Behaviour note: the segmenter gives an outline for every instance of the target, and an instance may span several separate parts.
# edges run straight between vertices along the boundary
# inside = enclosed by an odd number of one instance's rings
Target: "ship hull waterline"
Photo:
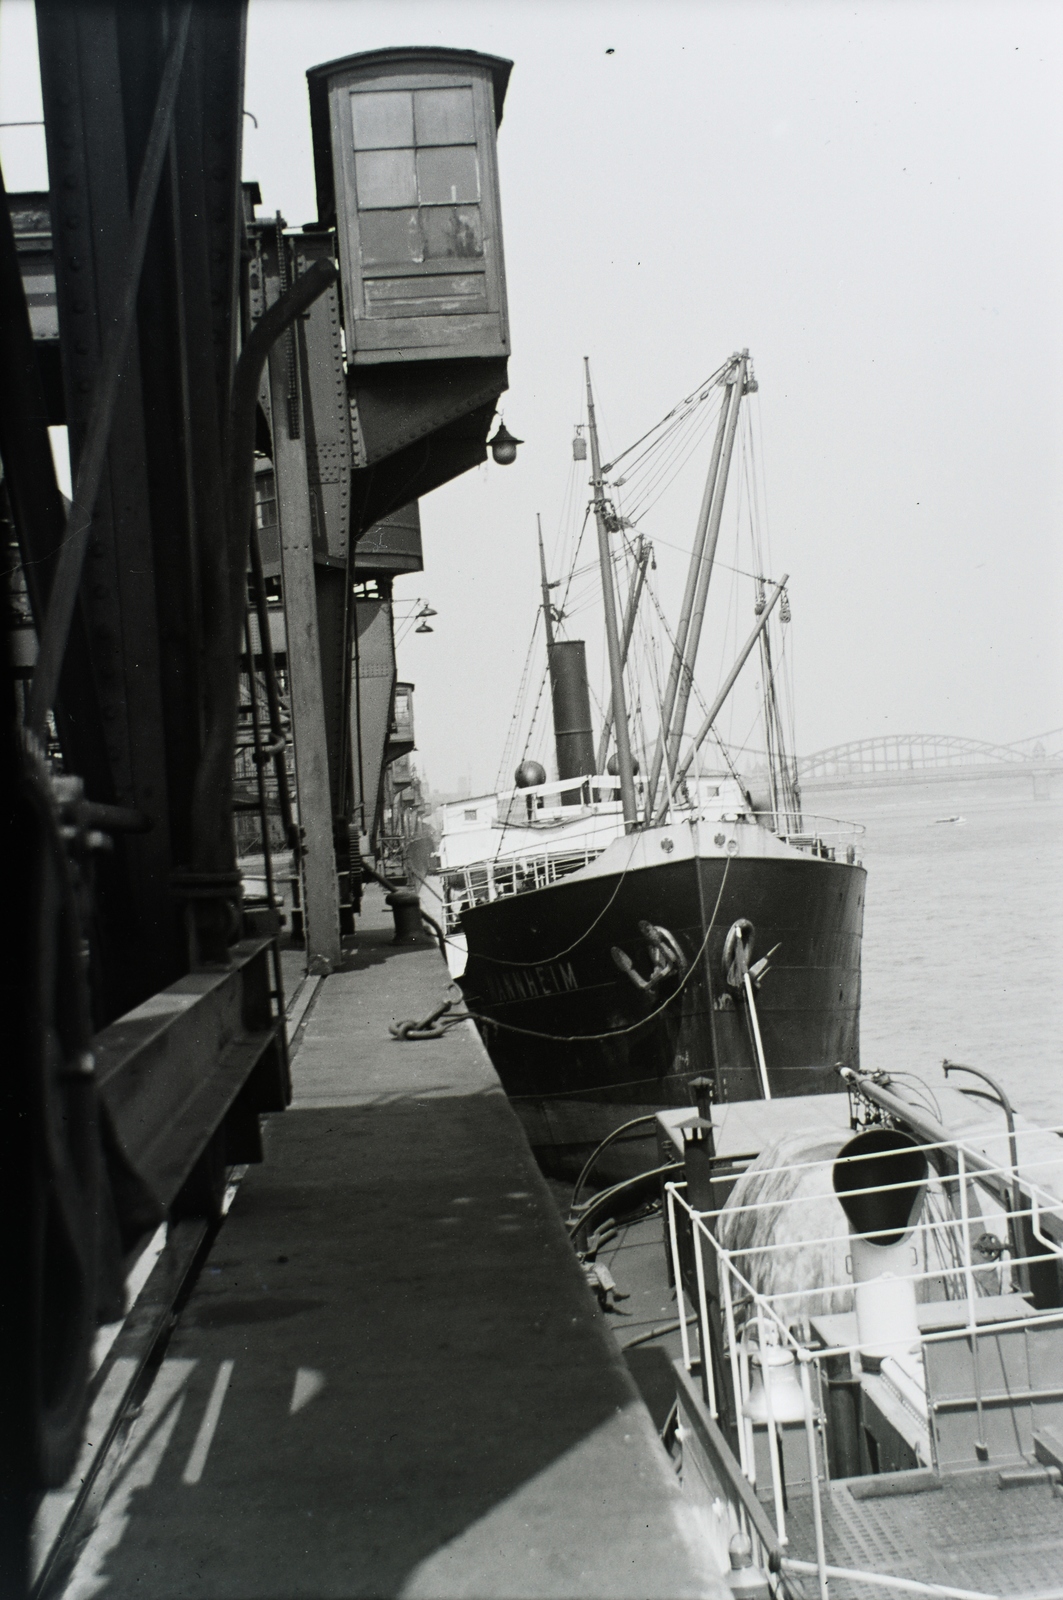
[[[718,1102],[758,1098],[762,1092],[749,1011],[743,990],[728,983],[725,948],[728,932],[740,918],[753,924],[753,963],[778,945],[754,998],[772,1097],[837,1091],[837,1066],[859,1064],[860,957],[865,875],[862,866],[795,854],[738,858],[693,854],[623,872],[581,873],[556,883],[468,908],[461,919],[469,950],[461,986],[503,1085],[535,1149],[573,1152],[592,1147],[626,1119],[692,1101],[691,1079],[709,1076]],[[616,964],[614,947],[624,952],[644,979],[652,973],[652,952],[639,928],[640,920],[669,931],[683,952],[686,969],[645,994]]]

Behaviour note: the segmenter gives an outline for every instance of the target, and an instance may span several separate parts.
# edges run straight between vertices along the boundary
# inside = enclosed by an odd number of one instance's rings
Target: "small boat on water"
[[[840,1092],[810,1100],[713,1106],[707,1080],[697,1106],[659,1116],[660,1149],[672,1162],[663,1182],[664,1234],[659,1283],[677,1283],[676,1321],[632,1343],[678,1330],[681,1353],[673,1365],[677,1401],[663,1429],[687,1498],[718,1569],[736,1594],[845,1600],[903,1594],[961,1600],[1057,1600],[1063,1589],[1063,1146],[1058,1129],[1040,1127],[1015,1113],[1005,1092],[984,1073],[946,1063],[946,1071],[974,1072],[981,1089],[928,1088],[903,1074],[841,1072]],[[625,1299],[624,1252],[601,1250],[597,1259]],[[610,1194],[584,1208],[584,1233],[618,1204]]]
[[[860,828],[805,814],[776,696],[772,616],[788,620],[786,580],[753,577],[753,628],[694,734],[687,739],[687,716],[740,406],[756,385],[747,351],[725,362],[697,399],[719,392],[719,416],[655,740],[642,745],[644,776],[634,752],[629,704],[651,697],[628,687],[632,630],[646,582],[647,544],[635,545],[631,586],[622,626],[614,600],[614,541],[633,526],[616,509],[614,480],[602,466],[588,369],[587,418],[593,513],[597,532],[611,695],[597,747],[593,739],[584,643],[558,637],[544,559],[542,596],[559,776],[549,782],[540,763],[522,760],[513,789],[445,806],[440,857],[448,931],[468,952],[458,980],[505,1088],[539,1154],[587,1152],[625,1115],[630,1119],[689,1102],[691,1079],[708,1073],[719,1102],[811,1094],[833,1087],[836,1064],[859,1066],[860,960],[865,874],[858,857]],[[756,649],[761,670],[766,766],[754,793],[726,752],[710,760],[705,744],[743,666]]]

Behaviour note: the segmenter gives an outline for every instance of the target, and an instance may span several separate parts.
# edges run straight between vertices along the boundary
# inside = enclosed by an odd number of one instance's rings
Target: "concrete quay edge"
[[[382,895],[369,891],[353,960],[318,986],[293,1063],[294,1104],[267,1123],[267,1160],[245,1176],[125,1446],[106,1504],[66,1589],[66,1599],[237,1600],[338,1600],[378,1596],[504,1600],[538,1597],[713,1597],[726,1594],[617,1348],[583,1281],[553,1202],[472,1023],[450,1028],[442,1039],[400,1044],[387,1034],[389,1021],[427,1015],[445,995],[448,975],[435,945],[395,946]]]

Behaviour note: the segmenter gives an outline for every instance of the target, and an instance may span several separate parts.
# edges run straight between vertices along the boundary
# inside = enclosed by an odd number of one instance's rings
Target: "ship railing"
[[[737,807],[724,801],[720,806],[693,800],[688,804],[679,803],[671,807],[666,815],[666,822],[685,820],[695,816],[705,824],[722,823],[727,824],[742,823],[763,827],[782,841],[801,851],[831,861],[842,859],[851,864],[857,860],[860,842],[867,831],[862,824],[840,819],[801,812],[800,817],[786,816],[772,810]]]
[[[742,1214],[764,1213],[774,1236],[787,1209],[809,1206],[809,1189],[791,1196],[699,1211],[690,1202],[685,1181],[665,1183],[666,1244],[676,1290],[682,1362],[695,1406],[691,1421],[729,1499],[731,1526],[751,1538],[755,1563],[780,1573],[817,1579],[821,1600],[828,1600],[831,1579],[914,1594],[952,1596],[956,1600],[993,1600],[961,1589],[839,1567],[826,1562],[823,1504],[831,1479],[827,1436],[827,1365],[847,1356],[859,1370],[863,1342],[821,1344],[812,1319],[831,1315],[836,1302],[850,1303],[855,1279],[764,1293],[754,1281],[765,1258],[800,1250],[808,1262],[835,1250],[848,1232],[724,1246],[715,1231]],[[973,1394],[925,1401],[925,1434],[931,1470],[938,1471],[935,1412],[971,1407],[981,1440],[983,1411],[1005,1405],[1015,1409],[1063,1400],[1063,1383],[1024,1389],[1008,1377],[1004,1394],[986,1390],[980,1343],[1063,1325],[1063,1307],[1033,1308],[1028,1313],[978,1321],[978,1300],[1021,1284],[1023,1270],[1052,1258],[1063,1264],[1063,1199],[1031,1175],[1038,1168],[1063,1169],[1061,1157],[1023,1160],[1017,1182],[1023,1204],[1005,1216],[1009,1238],[1024,1237],[1033,1246],[1027,1255],[1002,1244],[997,1264],[974,1258],[976,1228],[999,1207],[998,1195],[1015,1193],[1016,1171],[1010,1161],[994,1163],[959,1139],[912,1146],[926,1155],[931,1173],[927,1193],[947,1202],[940,1215],[926,1214],[915,1224],[926,1264],[934,1247],[939,1263],[904,1275],[915,1286],[937,1283],[957,1308],[951,1327],[919,1330],[919,1362],[930,1346],[964,1342],[969,1356]],[[792,1556],[787,1528],[788,1492],[783,1472],[781,1436],[772,1406],[772,1366],[759,1355],[771,1346],[790,1352],[801,1397],[815,1548],[813,1561]],[[765,1178],[818,1169],[825,1183],[815,1192],[832,1193],[833,1158],[756,1169]],[[770,1484],[758,1495],[755,1425],[765,1429]],[[743,1157],[709,1178],[731,1194]],[[911,1180],[847,1191],[852,1196],[912,1190]],[[765,1422],[750,1418],[756,1364]],[[984,1144],[1002,1135],[994,1129],[966,1134]],[[878,1159],[873,1153],[846,1158],[848,1163]],[[1063,1136],[1063,1127],[1037,1130]]]
[[[852,862],[866,830],[860,823],[803,812],[799,815],[736,805],[734,794],[721,793],[719,806],[712,803],[715,797],[692,793],[670,807],[665,820],[672,823],[696,815],[705,822],[745,822],[765,827],[794,848],[830,860],[842,858]],[[622,809],[619,777],[598,774],[579,779],[558,779],[539,785],[500,792],[495,799],[495,825],[505,827],[553,828],[594,816],[621,818]],[[646,797],[644,782],[635,777],[635,798],[639,815],[644,814]]]
[[[583,869],[601,854],[606,845],[585,844],[483,861],[464,867],[446,869],[443,874],[444,900],[448,932],[456,929],[465,910],[505,897],[550,885]]]
[[[802,812],[799,818],[784,816],[771,811],[752,812],[753,819],[773,832],[779,839],[797,849],[827,860],[845,859],[851,865],[857,860],[860,842],[867,831],[862,824],[835,818]]]

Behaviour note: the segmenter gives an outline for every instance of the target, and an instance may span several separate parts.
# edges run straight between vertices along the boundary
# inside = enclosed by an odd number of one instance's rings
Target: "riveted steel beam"
[[[166,761],[156,632],[153,623],[156,599],[139,355],[134,341],[123,363],[78,601],[88,639],[91,688],[100,706],[104,747],[92,765],[106,765],[109,792],[91,796],[144,810],[159,823],[149,835],[124,841],[101,876],[103,1015],[109,1017],[170,980],[180,969],[180,929],[169,892],[170,844],[166,813]],[[52,224],[66,413],[74,478],[85,443],[106,335],[118,315],[130,234],[131,155],[124,132],[118,16],[114,5],[79,6],[44,0],[38,8],[38,31],[51,189]],[[71,719],[80,719],[80,695],[62,708]]]
[[[16,241],[0,174],[0,367],[5,377],[0,389],[0,454],[29,597],[37,629],[43,625],[67,518],[57,482],[47,429],[51,422],[16,251]],[[106,798],[110,793],[110,774],[105,760],[102,718],[91,673],[91,660],[84,618],[79,608],[74,615],[60,679],[60,695],[55,718],[68,769],[83,774],[93,794]]]
[[[158,142],[151,134],[177,35],[187,20],[187,37],[145,250],[134,335],[124,358],[71,636],[83,670],[62,677],[56,714],[68,767],[84,775],[90,799],[133,807],[153,818],[150,834],[123,839],[99,874],[100,1020],[106,1021],[176,978],[190,960],[179,908],[171,892],[172,870],[193,865],[192,806],[194,783],[215,704],[231,692],[232,672],[224,660],[228,613],[224,438],[237,342],[242,224],[240,174],[245,0],[194,0],[190,8],[157,0],[131,7],[116,0],[39,0],[38,29],[50,174],[56,288],[66,413],[76,479],[108,335],[119,313],[132,225],[132,200]]]
[[[230,1162],[261,1160],[258,1115],[284,1109],[291,1095],[283,1036],[284,1020],[273,1015],[269,963],[270,940],[257,940],[235,945],[230,967],[190,973],[110,1024],[92,1041],[98,1085],[127,1158],[164,1208],[173,1206],[219,1128],[225,1131],[224,1159]]]
[[[326,651],[346,662],[348,629],[348,539],[336,505],[331,523],[325,517],[319,435],[326,444],[331,418],[327,394],[315,417],[315,392],[309,380],[304,323],[300,322],[270,352],[268,389],[263,396],[270,418],[285,619],[286,654],[295,762],[308,965],[312,971],[331,971],[341,960],[341,925],[335,842],[334,792],[347,761],[346,729],[335,731],[335,701],[342,707],[344,690],[335,693],[337,672]],[[259,255],[254,265],[252,311],[265,311],[311,263],[305,251],[300,262],[278,219],[277,226],[259,237]],[[310,310],[308,316],[329,319],[331,289]],[[319,600],[324,602],[325,627],[320,614]]]

